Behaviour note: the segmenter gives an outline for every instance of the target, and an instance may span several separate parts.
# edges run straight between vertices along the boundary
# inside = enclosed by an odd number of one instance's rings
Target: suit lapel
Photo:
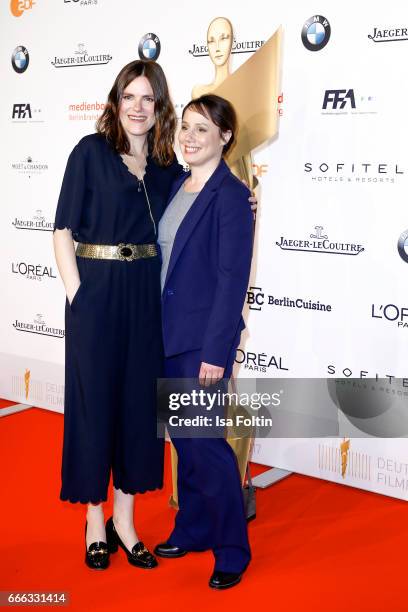
[[[221,160],[220,164],[206,183],[182,221],[176,234],[172,250],[164,287],[165,288],[178,259],[197,224],[209,206],[220,184],[226,175],[230,172],[225,162]],[[172,190],[171,200],[189,175],[186,175],[181,182],[177,181],[178,187],[175,183],[175,190]]]

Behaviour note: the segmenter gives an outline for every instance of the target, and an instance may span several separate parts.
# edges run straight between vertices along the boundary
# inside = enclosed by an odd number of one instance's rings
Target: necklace
[[[145,164],[142,168],[133,155],[125,154],[121,154],[122,161],[126,166],[129,172],[137,179],[138,183],[137,191],[140,193],[142,190],[142,185],[144,191],[149,211],[149,215],[151,219],[152,223],[154,227],[155,236],[157,236],[157,229],[155,221],[153,216],[150,202],[146,187],[144,180],[145,172],[147,164],[147,160],[145,157]]]

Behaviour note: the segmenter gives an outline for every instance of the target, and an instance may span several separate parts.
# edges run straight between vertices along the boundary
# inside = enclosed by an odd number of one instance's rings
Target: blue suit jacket
[[[225,368],[230,352],[238,342],[241,331],[245,327],[241,314],[244,304],[250,271],[253,239],[253,220],[248,198],[251,192],[231,172],[222,159],[220,164],[207,182],[183,220],[176,234],[162,295],[163,331],[165,353],[167,357],[189,351],[201,349],[201,361]],[[189,175],[187,173],[175,181],[170,197],[169,203]]]

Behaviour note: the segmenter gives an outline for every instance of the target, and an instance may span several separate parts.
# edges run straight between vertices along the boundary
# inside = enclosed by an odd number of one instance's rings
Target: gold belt
[[[121,243],[116,246],[78,243],[75,255],[86,258],[127,261],[131,261],[143,258],[153,257],[157,255],[157,249],[156,244],[133,244]]]

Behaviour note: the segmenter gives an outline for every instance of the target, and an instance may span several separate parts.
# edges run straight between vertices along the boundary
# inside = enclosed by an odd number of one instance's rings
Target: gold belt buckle
[[[124,261],[133,261],[135,258],[136,254],[136,250],[133,244],[120,243],[117,248],[117,253],[119,260]]]

